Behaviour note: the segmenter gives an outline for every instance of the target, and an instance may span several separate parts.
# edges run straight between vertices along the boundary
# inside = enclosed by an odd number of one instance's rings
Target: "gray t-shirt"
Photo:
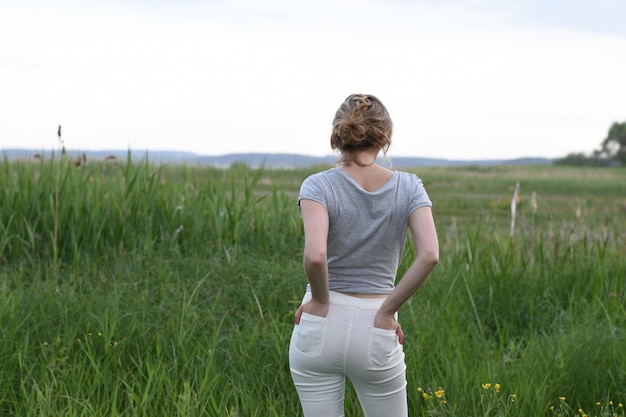
[[[388,294],[394,289],[396,274],[403,252],[410,215],[420,207],[432,205],[420,178],[411,173],[396,171],[384,186],[373,192],[366,191],[342,168],[333,168],[309,176],[301,185],[298,203],[303,199],[313,200],[325,206],[329,215],[329,225],[327,255],[328,261],[329,288],[334,291],[367,294]]]

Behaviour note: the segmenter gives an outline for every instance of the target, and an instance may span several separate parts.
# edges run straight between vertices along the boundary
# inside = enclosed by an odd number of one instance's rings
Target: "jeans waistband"
[[[329,302],[332,304],[358,308],[368,310],[378,310],[384,301],[385,297],[362,298],[348,295],[331,290],[329,293]],[[308,301],[311,297],[310,291],[307,291],[304,298],[303,302]]]

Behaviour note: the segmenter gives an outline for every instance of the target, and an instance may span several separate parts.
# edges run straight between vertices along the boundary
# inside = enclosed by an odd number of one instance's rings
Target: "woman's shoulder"
[[[332,168],[322,171],[311,174],[304,179],[301,185],[301,188],[307,188],[314,187],[318,188],[326,186],[332,182],[332,178],[336,173],[336,168]]]
[[[404,171],[398,171],[397,174],[399,178],[398,182],[399,189],[403,192],[412,195],[421,195],[426,194],[426,189],[424,184],[422,180],[416,173]]]
[[[422,181],[420,177],[415,173],[406,171],[396,171],[396,175],[402,180],[406,182],[414,183],[416,182],[421,183]]]
[[[331,168],[326,170],[325,170],[314,173],[305,178],[304,182],[313,182],[331,178],[336,175],[337,175],[339,169],[335,168]]]

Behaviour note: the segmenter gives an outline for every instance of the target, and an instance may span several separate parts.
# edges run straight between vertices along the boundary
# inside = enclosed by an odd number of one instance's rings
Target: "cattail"
[[[66,155],[66,151],[62,137],[62,134],[61,125],[59,125],[58,128],[57,132],[58,140],[62,147],[62,152],[61,150],[62,155]]]
[[[74,162],[74,164],[76,167],[85,166],[87,162],[86,154],[84,152],[76,158]]]
[[[113,165],[117,166],[119,163],[119,162],[118,158],[114,155],[110,155],[106,157],[105,157],[104,161],[112,161]]]
[[[514,234],[515,225],[516,211],[516,207],[519,200],[519,192],[520,186],[519,182],[517,182],[515,188],[513,196],[511,203],[511,221],[510,236],[512,237]]]

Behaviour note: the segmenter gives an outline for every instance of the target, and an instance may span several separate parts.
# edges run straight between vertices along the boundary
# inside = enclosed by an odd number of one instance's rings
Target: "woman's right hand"
[[[322,317],[326,317],[329,307],[329,303],[322,303],[311,299],[300,306],[295,314],[295,324],[299,324],[302,313],[306,313]]]

